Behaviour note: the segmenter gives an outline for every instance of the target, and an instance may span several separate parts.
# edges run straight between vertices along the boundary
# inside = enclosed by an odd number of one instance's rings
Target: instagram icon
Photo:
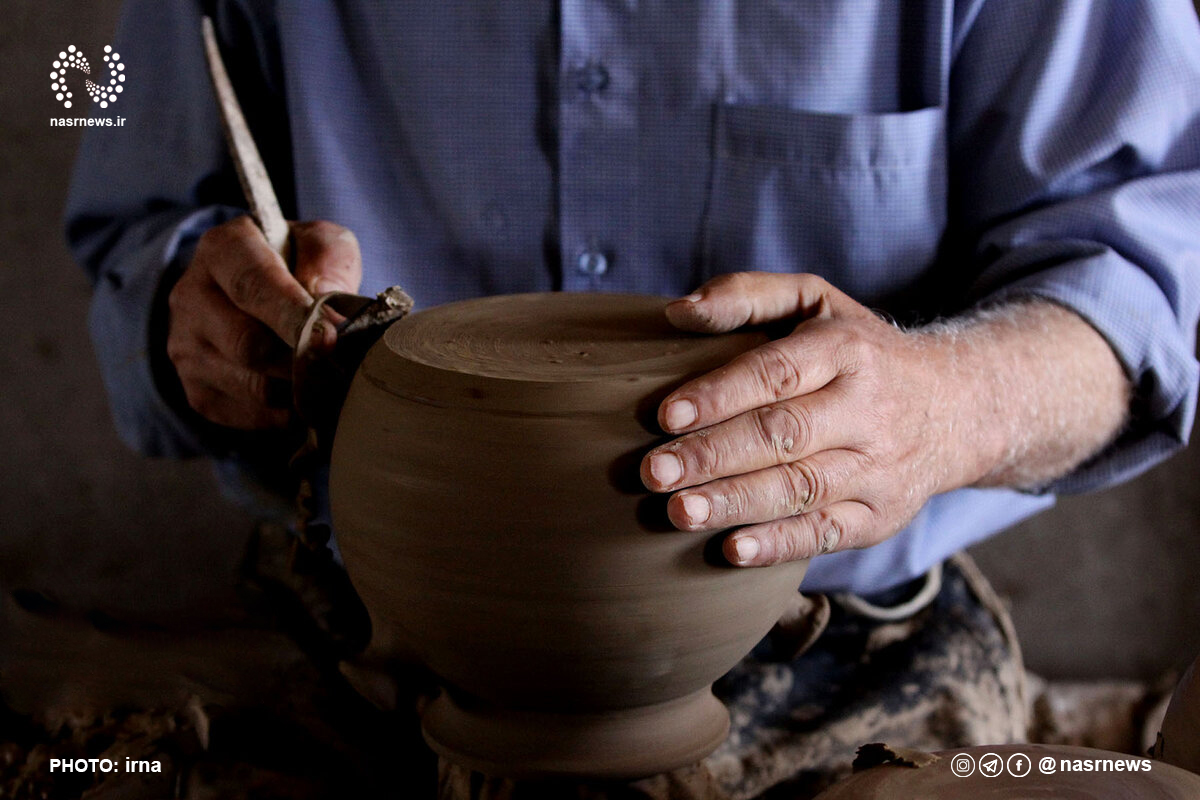
[[[961,777],[966,777],[972,774],[975,768],[975,762],[972,756],[965,753],[953,755],[951,762],[951,769],[954,775]]]

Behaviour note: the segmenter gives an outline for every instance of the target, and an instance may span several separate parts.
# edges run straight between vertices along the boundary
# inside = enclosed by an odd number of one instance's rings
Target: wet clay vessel
[[[709,687],[770,630],[798,588],[806,563],[750,570],[723,565],[711,535],[676,532],[666,522],[662,497],[651,497],[638,481],[637,464],[648,449],[664,439],[653,419],[660,400],[678,385],[765,341],[758,332],[706,337],[676,332],[664,318],[662,297],[549,293],[493,297],[436,307],[396,323],[367,355],[352,385],[340,418],[332,456],[331,489],[334,522],[349,573],[372,617],[375,653],[415,656],[435,674],[446,689],[422,716],[426,738],[439,755],[490,775],[636,778],[695,762],[715,748],[728,733],[728,714]]]

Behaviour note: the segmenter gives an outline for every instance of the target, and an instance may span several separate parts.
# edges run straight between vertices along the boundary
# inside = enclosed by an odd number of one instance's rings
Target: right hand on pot
[[[208,420],[224,426],[246,430],[282,427],[288,423],[291,404],[291,350],[315,295],[333,291],[357,292],[361,279],[361,255],[354,233],[330,221],[291,223],[291,247],[295,262],[293,274],[279,254],[273,251],[251,218],[244,216],[210,229],[200,239],[191,262],[170,293],[166,353],[177,371],[189,405]],[[313,334],[318,347],[332,347],[336,337],[333,327],[318,322]]]
[[[792,332],[674,390],[660,406],[659,425],[677,438],[652,450],[642,462],[642,482],[652,491],[672,494],[666,508],[673,524],[685,531],[735,530],[724,539],[723,552],[731,564],[759,567],[845,549],[873,546],[900,531],[932,495],[968,486],[1039,489],[1097,453],[1121,432],[1129,410],[1131,386],[1115,353],[1101,334],[1076,312],[1050,301],[1026,297],[922,327],[900,330],[816,275],[740,273],[718,276],[690,296],[667,305],[667,317],[677,328],[700,333],[719,333],[750,324],[786,323]]]

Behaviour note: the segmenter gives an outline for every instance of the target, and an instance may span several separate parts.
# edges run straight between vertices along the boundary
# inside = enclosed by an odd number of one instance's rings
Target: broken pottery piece
[[[728,713],[712,694],[710,684],[746,654],[788,607],[807,567],[803,561],[764,569],[732,569],[719,556],[719,535],[678,532],[665,519],[665,497],[648,495],[637,476],[640,458],[664,438],[654,422],[658,405],[670,390],[767,340],[757,331],[703,337],[676,331],[664,318],[662,297],[549,293],[486,298],[431,308],[396,323],[366,357],[345,401],[332,453],[331,488],[334,521],[347,569],[372,617],[374,656],[412,654],[438,676],[446,690],[422,716],[426,738],[438,754],[490,775],[636,778],[701,760],[727,736]]]
[[[824,791],[816,800],[962,800],[1013,800],[1017,798],[1076,798],[1083,800],[1189,800],[1200,797],[1200,776],[1148,758],[1089,748],[1057,745],[1022,744],[971,747],[914,758],[914,752],[880,745],[864,745],[855,764],[856,773]]]

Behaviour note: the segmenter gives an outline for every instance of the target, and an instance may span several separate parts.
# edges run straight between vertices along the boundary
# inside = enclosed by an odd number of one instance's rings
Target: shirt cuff
[[[165,222],[158,216],[129,225],[105,259],[105,266],[99,272],[90,309],[89,326],[118,435],[128,446],[147,455],[183,457],[212,451],[203,442],[185,402],[180,406],[182,391],[165,351],[167,313],[165,304],[171,287],[186,267],[199,237],[210,228],[244,213],[244,209],[214,205]]]

